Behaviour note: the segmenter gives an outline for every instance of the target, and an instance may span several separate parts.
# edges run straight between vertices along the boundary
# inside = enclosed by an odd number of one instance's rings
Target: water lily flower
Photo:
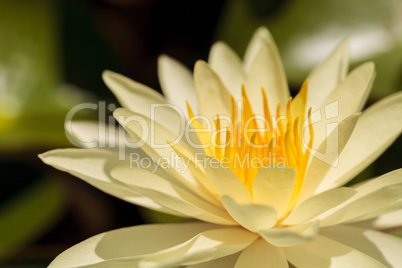
[[[39,155],[44,162],[58,169],[71,173],[105,192],[129,202],[162,212],[195,219],[188,222],[168,224],[153,224],[124,228],[97,235],[82,242],[63,252],[51,263],[52,267],[290,267],[396,267],[402,263],[402,240],[379,230],[402,225],[402,170],[400,169],[351,187],[342,186],[374,161],[402,132],[402,92],[385,98],[361,113],[374,77],[374,63],[364,63],[348,73],[348,40],[343,41],[310,75],[295,98],[291,99],[277,47],[267,29],[261,28],[254,34],[242,61],[226,44],[219,42],[212,47],[208,62],[198,61],[195,65],[193,74],[181,64],[167,56],[160,56],[158,73],[164,96],[141,84],[116,73],[105,71],[103,78],[124,108],[118,108],[113,114],[140,148],[126,148],[124,155],[115,148],[59,149]],[[96,125],[78,124],[74,134],[101,143]],[[180,136],[183,122],[189,122],[184,136]],[[144,135],[146,126],[153,126],[150,135]],[[114,144],[115,138],[110,132],[108,142]],[[139,162],[144,159],[152,159],[147,166]],[[176,163],[177,158],[181,159],[184,168]],[[186,111],[183,118],[178,111]]]

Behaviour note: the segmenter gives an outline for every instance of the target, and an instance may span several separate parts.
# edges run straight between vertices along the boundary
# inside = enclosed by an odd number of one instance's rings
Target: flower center
[[[265,91],[262,87],[262,96],[264,115],[254,115],[243,84],[242,89],[242,100],[237,107],[235,100],[231,97],[231,117],[217,115],[214,119],[215,131],[211,133],[207,131],[205,127],[192,112],[191,107],[187,104],[190,119],[200,141],[209,145],[204,147],[205,154],[216,158],[224,165],[232,170],[247,188],[253,196],[252,186],[256,175],[261,168],[268,165],[275,166],[276,168],[287,167],[295,169],[297,174],[296,181],[289,206],[289,211],[293,208],[301,190],[310,154],[309,150],[304,150],[302,136],[305,106],[307,91],[307,80],[300,91],[298,100],[292,100],[291,96],[287,102],[285,111],[281,113],[281,102],[277,105],[275,114],[271,114]],[[312,125],[311,112],[311,107],[308,112],[307,121],[309,136],[307,148],[312,148],[314,134]],[[298,114],[294,117],[292,110]]]

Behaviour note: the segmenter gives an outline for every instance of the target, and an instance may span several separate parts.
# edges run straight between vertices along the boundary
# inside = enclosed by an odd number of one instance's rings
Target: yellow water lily
[[[208,62],[198,61],[195,65],[193,74],[181,64],[167,56],[160,56],[158,72],[164,96],[141,84],[108,70],[104,74],[104,80],[124,107],[115,110],[114,116],[140,148],[115,148],[117,128],[105,135],[99,135],[99,128],[93,123],[75,123],[74,135],[83,141],[106,145],[99,148],[53,150],[39,156],[44,162],[58,169],[71,173],[105,192],[129,202],[162,212],[195,219],[185,223],[144,225],[119,229],[94,236],[63,252],[51,263],[52,267],[290,267],[396,267],[402,263],[402,239],[378,230],[402,225],[402,169],[351,187],[341,187],[378,157],[402,132],[402,94],[398,93],[382,100],[361,113],[375,74],[373,63],[364,63],[348,73],[348,40],[343,41],[310,75],[295,98],[291,99],[277,47],[267,29],[261,28],[254,34],[242,61],[226,44],[219,42],[212,47]]]

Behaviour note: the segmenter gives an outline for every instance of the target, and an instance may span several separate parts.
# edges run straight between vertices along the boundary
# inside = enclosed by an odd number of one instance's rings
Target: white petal
[[[402,239],[397,237],[369,229],[364,229],[345,225],[343,226],[336,226],[324,228],[320,231],[320,234],[357,250],[379,261],[388,267],[397,267],[401,265],[402,261],[402,256],[401,252],[402,246]]]
[[[324,101],[321,106],[321,110],[319,112],[321,116],[321,120],[314,124],[314,144],[319,145],[326,136],[326,127],[333,122],[340,122],[350,115],[360,111],[365,103],[370,91],[375,74],[375,70],[374,63],[369,62],[359,66],[352,71],[329,95]],[[317,111],[315,116],[318,116]]]
[[[357,267],[373,268],[382,267],[386,267],[379,262],[369,256],[364,254],[357,250],[330,239],[322,236],[317,236],[315,239],[307,243],[293,247],[288,247],[283,249],[288,260],[294,265],[299,268],[323,267],[330,268]]]
[[[165,55],[161,55],[158,59],[158,76],[160,84],[164,94],[169,101],[170,102],[178,107],[183,113],[187,115],[186,99],[188,101],[192,108],[194,112],[199,112],[198,102],[191,71],[179,62],[170,57]]]
[[[227,167],[222,164],[215,158],[209,157],[205,157],[204,162],[207,167],[205,170],[208,177],[218,193],[222,196],[226,195],[230,197],[238,203],[243,204],[252,204],[253,202],[250,194],[245,186],[235,174]]]
[[[122,166],[113,169],[111,173],[112,177],[126,184],[136,191],[151,199],[162,206],[178,212],[189,217],[193,217],[201,220],[219,224],[236,225],[236,222],[234,222],[224,209],[217,206],[199,197],[190,189],[186,189],[174,184],[166,179],[146,170]]]
[[[128,165],[129,159],[129,155],[122,155],[123,160],[119,160],[119,153],[113,151],[98,149],[60,149],[47,152],[43,154],[39,155],[43,162],[60,170],[65,171],[85,181],[95,187],[109,194],[131,203],[143,206],[155,210],[175,215],[179,215],[182,216],[182,214],[164,208],[152,200],[133,190],[111,177],[110,172],[114,167],[125,164]],[[144,153],[138,152],[142,155]]]
[[[322,181],[325,175],[331,167],[338,165],[339,160],[338,159],[340,154],[347,144],[354,130],[359,118],[360,114],[353,114],[348,117],[338,124],[335,127],[328,136],[320,145],[317,150],[310,148],[307,149],[312,155],[310,164],[308,166],[298,202],[299,203],[315,193],[321,192],[327,189],[326,185],[322,183]],[[322,186],[318,191],[317,189],[320,185],[320,182]]]
[[[137,112],[150,118],[151,117],[166,127],[174,129],[180,129],[181,118],[185,118],[185,114],[180,110],[168,103],[166,99],[160,94],[154,90],[144,85],[134,81],[120,74],[115,73],[111,71],[103,71],[103,80],[115,95],[119,102],[122,106],[131,110]],[[159,106],[150,106],[156,104]],[[150,116],[153,112],[154,116]]]
[[[290,214],[283,222],[284,225],[292,225],[301,223],[306,222],[331,209],[344,202],[348,199],[352,197],[356,192],[355,190],[348,188],[342,187],[344,188],[338,188],[326,191],[308,198],[295,208]]]
[[[208,64],[202,61],[197,61],[194,68],[194,81],[199,103],[200,113],[208,119],[211,124],[213,123],[213,119],[217,114],[222,115],[230,115],[231,107],[231,99],[229,91],[226,88],[219,77],[211,68]]]
[[[277,218],[277,214],[275,209],[271,206],[256,204],[240,204],[236,203],[233,199],[228,196],[222,196],[222,202],[229,214],[241,225],[245,228],[253,232],[258,232],[258,230],[271,227],[276,224]]]
[[[237,54],[224,42],[216,42],[212,47],[210,51],[208,62],[212,68],[219,76],[222,80],[226,87],[236,100],[241,100],[241,88],[242,84],[244,84],[246,80],[241,61]]]
[[[97,235],[86,240],[68,249],[62,253],[51,263],[49,267],[66,267],[70,268],[97,264],[101,267],[113,267],[113,261],[122,261],[120,264],[135,266],[139,258],[145,255],[173,247],[184,242],[202,232],[209,229],[218,228],[214,225],[205,223],[198,222],[196,223],[162,224],[144,225],[119,229]]]
[[[353,187],[357,192],[354,196],[331,212],[331,213],[321,219],[321,225],[325,226],[337,224],[344,222],[348,222],[365,220],[364,216],[368,214],[374,217],[380,215],[382,211],[384,213],[393,208],[395,210],[401,207],[402,199],[401,193],[402,191],[402,175],[401,177],[402,170],[398,170],[386,174],[380,177],[365,183],[359,186]],[[373,214],[373,212],[380,213],[378,214]]]
[[[308,95],[307,102],[307,108],[312,107],[313,112],[320,107],[322,103],[326,98],[336,87],[345,77],[347,73],[349,62],[349,38],[340,43],[338,46],[322,63],[316,67],[308,77],[309,83]]]
[[[284,167],[286,168],[278,168],[267,166],[261,169],[257,174],[254,181],[253,188],[253,196],[256,203],[259,203],[272,206],[276,209],[279,218],[284,214],[287,208],[290,198],[292,194],[296,177],[296,171],[292,168]]]
[[[262,26],[261,25],[254,33],[249,43],[244,56],[244,69],[247,73],[249,71],[256,57],[264,43],[269,42],[275,45],[276,46],[273,38],[271,34],[266,27]]]
[[[292,247],[306,242],[312,240],[317,235],[319,226],[318,221],[314,221],[316,222],[311,222],[303,224],[293,226],[289,227],[279,227],[262,230],[258,231],[262,238],[272,245],[280,247]]]
[[[268,103],[272,113],[280,101],[283,107],[284,107],[289,97],[289,91],[285,74],[278,50],[272,43],[265,43],[261,48],[254,61],[247,76],[246,91],[250,101],[253,105],[253,112],[258,115],[264,115],[261,88],[263,87],[268,98]]]
[[[381,215],[373,219],[368,220],[360,222],[353,223],[353,225],[358,227],[375,229],[379,230],[390,229],[402,226],[402,209],[400,209],[395,211]]]
[[[339,166],[330,169],[326,175],[322,185],[329,185],[333,188],[346,183],[364,169],[386,150],[400,134],[402,130],[402,92],[400,92],[383,99],[372,106],[364,112],[357,123],[354,131],[343,151],[339,157]]]
[[[240,227],[226,227],[221,229],[208,230],[181,244],[166,250],[147,256],[139,262],[139,267],[176,267],[182,265],[189,265],[216,259],[238,252],[250,245],[258,236]]]
[[[236,263],[235,268],[247,268],[251,267],[260,268],[268,268],[272,267],[279,268],[289,268],[288,263],[282,249],[271,245],[266,242],[263,239],[259,238],[252,244],[242,251],[238,260]]]
[[[186,268],[233,268],[239,256],[239,253],[238,253],[217,259],[210,261],[205,262],[193,265],[186,266]]]

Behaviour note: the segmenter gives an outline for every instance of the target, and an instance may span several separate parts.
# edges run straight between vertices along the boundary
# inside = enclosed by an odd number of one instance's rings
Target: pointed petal
[[[284,225],[291,225],[300,224],[311,220],[323,213],[331,209],[344,202],[353,196],[357,192],[354,190],[349,188],[343,187],[329,190],[313,196],[307,199],[297,206],[283,222]]]
[[[120,74],[115,73],[111,71],[104,71],[102,76],[104,81],[116,97],[121,105],[129,110],[137,112],[150,118],[152,113],[155,114],[151,117],[166,127],[174,129],[180,129],[181,117],[185,118],[185,114],[174,106],[168,103],[166,99],[160,94],[154,90],[144,85],[130,79]],[[153,104],[158,104],[158,107],[150,106]]]
[[[111,173],[112,177],[121,182],[127,185],[134,190],[153,200],[162,206],[178,212],[189,217],[193,217],[205,221],[218,224],[235,225],[235,223],[225,210],[199,197],[190,189],[186,189],[174,184],[166,179],[144,169],[121,166],[113,169]]]
[[[258,115],[263,115],[263,107],[261,91],[261,87],[263,87],[268,97],[268,104],[271,109],[277,106],[278,102],[285,104],[289,97],[289,91],[283,66],[277,49],[273,44],[265,43],[261,48],[255,59],[247,76],[246,90],[250,101],[253,105],[253,112]]]
[[[336,87],[345,77],[347,73],[349,62],[349,38],[340,43],[337,47],[323,62],[316,67],[308,77],[309,83],[309,90],[308,94],[307,107],[312,107],[312,111],[314,111],[320,107],[322,103],[326,98]]]
[[[368,62],[357,67],[332,91],[322,104],[320,112],[321,118],[320,122],[314,123],[314,129],[315,133],[314,138],[314,143],[319,145],[325,137],[327,125],[333,122],[340,122],[350,115],[360,111],[363,107],[369,94],[375,75],[375,70],[374,63]]]
[[[197,95],[194,87],[194,83],[191,71],[182,64],[174,59],[166,55],[161,55],[158,59],[158,76],[160,84],[164,94],[169,102],[177,106],[183,113],[187,115],[186,99],[188,101],[192,108],[194,112],[199,112]]]
[[[402,130],[402,92],[400,92],[385,98],[373,105],[363,113],[356,125],[355,129],[343,151],[339,157],[339,165],[330,169],[326,175],[323,184],[335,187],[346,183],[364,169],[386,150],[400,134]]]
[[[197,222],[195,223],[163,224],[142,225],[133,227],[123,228],[103,233],[90,238],[68,249],[62,253],[51,263],[49,267],[64,267],[68,268],[95,265],[102,267],[112,267],[114,261],[122,260],[121,264],[132,267],[136,266],[138,259],[145,255],[167,249],[182,243],[202,232],[206,230],[216,228],[216,226],[212,224]],[[125,267],[121,265],[116,267]]]
[[[318,232],[319,226],[318,221],[313,221],[315,222],[311,222],[294,226],[281,228],[271,228],[259,231],[259,233],[264,240],[271,244],[275,246],[282,247],[292,247],[301,244],[305,243],[315,238]]]
[[[389,173],[360,185],[352,188],[358,192],[354,196],[331,212],[331,213],[321,219],[321,226],[327,226],[337,224],[344,222],[349,222],[365,220],[364,216],[368,214],[375,217],[383,213],[388,212],[387,210],[391,208],[397,209],[401,207],[402,203],[402,198],[401,194],[402,190],[402,169],[400,169]],[[375,212],[380,214],[375,215],[371,214]]]
[[[398,237],[373,230],[360,228],[346,225],[340,225],[324,228],[320,232],[320,234],[333,240],[341,243],[357,250],[375,259],[383,264],[387,267],[398,267],[402,262],[402,256],[401,252],[402,246],[402,239]]]
[[[311,151],[312,156],[310,164],[308,166],[300,195],[297,203],[299,203],[315,193],[321,192],[327,189],[327,185],[323,184],[322,180],[331,167],[339,165],[339,155],[343,150],[347,144],[354,130],[359,118],[360,114],[353,114],[348,117],[338,124],[336,126],[321,144],[316,151],[311,148],[306,149]],[[319,192],[317,189],[321,184],[322,186]]]
[[[224,42],[216,42],[212,47],[210,51],[208,62],[212,68],[219,76],[226,87],[236,100],[241,100],[241,88],[242,84],[244,84],[246,80],[241,61],[237,54]]]
[[[243,204],[252,204],[253,202],[250,194],[245,186],[235,174],[227,167],[220,163],[218,159],[210,157],[204,157],[204,166],[207,165],[207,168],[205,168],[206,173],[212,184],[215,188],[218,193],[222,196],[226,195],[230,197],[238,203]]]
[[[222,202],[224,206],[233,219],[237,221],[241,225],[252,232],[258,232],[258,230],[271,227],[276,224],[277,218],[277,214],[275,209],[271,206],[256,204],[240,204],[236,203],[233,199],[228,196],[222,196]]]
[[[369,256],[357,250],[323,236],[317,236],[315,239],[307,243],[293,247],[288,247],[283,249],[288,260],[294,265],[299,268],[322,267],[334,268],[349,267],[359,267],[376,268],[380,267],[385,268],[382,264]]]
[[[279,218],[284,214],[286,210],[293,191],[294,185],[296,178],[296,171],[292,168],[284,167],[286,168],[277,168],[269,166],[266,166],[259,171],[256,176],[254,181],[253,188],[253,196],[256,203],[258,203],[273,206],[276,210]]]
[[[222,115],[230,115],[231,107],[230,109],[231,99],[230,94],[217,74],[212,69],[208,64],[202,61],[197,61],[194,68],[194,78],[195,88],[197,92],[200,110],[201,114],[206,117],[209,121],[209,123],[213,123],[213,119],[217,114]]]
[[[125,164],[128,165],[130,157],[127,155],[122,155],[123,159],[119,161],[119,153],[113,151],[98,149],[60,149],[47,152],[40,155],[39,156],[43,162],[58,169],[69,173],[81,179],[106,193],[131,203],[143,206],[155,210],[175,215],[184,216],[181,214],[164,208],[152,200],[133,190],[111,177],[110,173],[113,167]],[[144,155],[141,151],[138,155]]]
[[[256,267],[263,268],[261,267],[289,268],[288,263],[282,249],[271,245],[266,242],[263,239],[259,238],[252,244],[242,251],[242,252],[234,267],[235,268],[243,268]]]
[[[259,236],[239,227],[226,227],[218,229],[208,230],[181,244],[171,248],[148,256],[142,259],[139,263],[139,267],[176,267],[182,265],[188,265],[195,264],[212,260],[236,253],[250,245]]]
[[[391,229],[393,228],[402,226],[402,209],[400,209],[395,211],[384,214],[381,215],[373,219],[368,220],[360,222],[353,223],[354,226],[365,228],[375,229],[380,230]]]
[[[244,56],[244,70],[248,73],[256,57],[264,43],[269,42],[273,44],[276,46],[273,38],[271,34],[266,27],[262,26],[261,25],[254,33],[249,43]]]

